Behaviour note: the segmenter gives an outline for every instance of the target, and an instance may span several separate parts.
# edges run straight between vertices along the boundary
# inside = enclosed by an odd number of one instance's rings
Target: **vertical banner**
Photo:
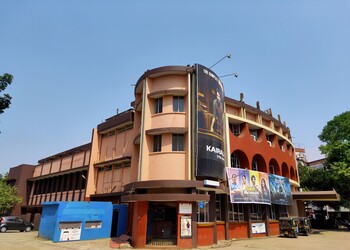
[[[271,196],[271,203],[282,205],[291,205],[293,201],[290,184],[289,179],[281,176],[270,174],[269,177],[269,181]]]
[[[230,190],[230,197],[231,203],[252,203],[269,204],[271,203],[270,199],[269,182],[268,174],[266,173],[244,169],[234,168],[227,168],[226,170],[229,188]]]
[[[180,222],[180,226],[181,230],[180,235],[181,238],[191,238],[192,236],[192,227],[191,216],[181,216]]]
[[[203,66],[196,64],[196,89],[197,93],[193,96],[197,98],[194,112],[197,116],[197,124],[195,133],[197,133],[196,148],[197,157],[196,168],[196,176],[211,177],[222,179],[225,179],[225,167],[224,144],[223,140],[224,126],[223,114],[224,106],[224,91],[222,83],[215,73]]]

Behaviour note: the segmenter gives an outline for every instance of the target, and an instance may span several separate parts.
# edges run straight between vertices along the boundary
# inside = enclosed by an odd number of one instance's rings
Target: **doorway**
[[[147,235],[147,245],[153,246],[157,246],[176,245],[177,243],[177,202],[150,202],[148,212]]]

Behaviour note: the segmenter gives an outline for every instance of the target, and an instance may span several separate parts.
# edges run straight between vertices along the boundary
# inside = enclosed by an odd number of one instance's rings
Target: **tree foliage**
[[[6,89],[8,85],[9,85],[12,83],[13,77],[11,74],[6,73],[1,76],[0,77],[0,93]],[[9,105],[10,107],[12,97],[8,94],[4,94],[3,96],[0,96],[0,114],[4,112],[5,109],[9,108]]]
[[[341,204],[350,208],[350,130],[350,111],[347,111],[337,116],[336,116],[326,124],[318,138],[325,144],[319,147],[321,153],[326,156],[326,169],[324,170],[311,172],[312,178],[316,179],[320,177],[320,182],[316,183],[310,183],[306,184],[320,190],[324,187],[324,190],[329,190],[333,188],[340,194],[343,200],[342,200]]]
[[[22,198],[17,195],[18,191],[16,186],[11,186],[6,183],[6,179],[5,178],[1,178],[0,181],[0,214],[2,214],[7,212],[13,208],[14,206],[22,201]]]

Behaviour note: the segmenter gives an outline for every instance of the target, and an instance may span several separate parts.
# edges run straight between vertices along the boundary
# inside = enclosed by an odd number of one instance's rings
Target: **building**
[[[21,164],[21,165],[11,168],[10,168],[7,179],[7,184],[11,185],[12,186],[16,186],[18,191],[18,195],[22,198],[22,202],[18,204],[13,208],[12,213],[14,215],[20,215],[24,213],[21,211],[21,207],[25,205],[29,195],[28,193],[30,192],[31,188],[31,182],[28,182],[28,179],[32,178],[35,166],[33,165],[25,164]]]
[[[114,204],[127,204],[129,212],[128,225],[126,233],[130,235],[134,247],[140,248],[157,245],[169,245],[181,248],[192,248],[214,244],[221,239],[262,237],[279,234],[278,218],[282,216],[305,216],[304,201],[314,198],[336,200],[338,198],[335,192],[311,194],[298,192],[299,180],[296,162],[296,153],[292,140],[290,129],[278,118],[273,118],[271,110],[263,111],[244,102],[242,93],[239,101],[225,96],[224,87],[219,77],[208,68],[197,64],[192,66],[166,66],[146,71],[137,81],[134,91],[135,99],[130,101],[132,108],[107,119],[93,129],[91,143],[58,154],[39,161],[31,179],[32,187],[27,206],[22,207],[22,211],[29,214],[40,214],[42,201],[110,201]],[[241,189],[245,185],[242,178],[251,177],[247,180],[249,184],[239,197],[234,194],[235,178],[239,177]],[[263,184],[270,183],[270,191]],[[282,188],[279,193],[271,188]],[[261,198],[264,190],[268,197]],[[284,196],[276,199],[275,193]],[[112,229],[115,223],[113,215]]]

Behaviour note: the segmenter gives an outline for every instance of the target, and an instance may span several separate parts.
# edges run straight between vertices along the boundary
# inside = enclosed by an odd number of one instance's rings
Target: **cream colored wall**
[[[187,127],[187,117],[185,113],[161,113],[152,116],[152,129],[163,128],[169,128],[176,127],[183,128]]]
[[[58,160],[54,160],[52,163],[51,169],[51,173],[54,173],[59,172],[60,169],[61,159],[56,159]]]
[[[46,162],[48,163],[44,163],[43,166],[42,172],[41,175],[46,175],[50,173],[50,170],[51,162]]]
[[[95,194],[96,190],[95,183],[97,176],[97,169],[95,169],[94,164],[98,160],[99,156],[99,139],[97,131],[97,129],[93,129],[92,134],[92,143],[90,155],[89,167],[87,183],[86,190],[85,194],[88,201],[91,194]]]
[[[183,152],[158,152],[156,153],[150,153],[150,156],[148,172],[148,180],[172,180],[170,179],[177,180],[182,180],[186,179],[187,170],[185,166],[186,160],[186,154]]]
[[[80,167],[84,165],[84,157],[85,153],[83,152],[76,154],[73,156],[72,168],[75,168]]]
[[[37,165],[34,170],[33,177],[37,177],[41,175],[42,165],[41,163],[41,165]]]
[[[141,145],[142,151],[141,174],[140,172],[141,180],[177,179],[181,179],[182,180],[190,178],[188,168],[188,153],[186,153],[187,145],[187,138],[189,133],[185,133],[184,152],[172,152],[172,133],[162,133],[162,152],[153,152],[153,135],[146,135],[146,132],[154,129],[181,128],[188,128],[188,113],[187,115],[189,95],[185,95],[185,108],[185,112],[181,113],[173,113],[173,95],[166,95],[162,96],[163,100],[163,111],[159,114],[154,114],[154,99],[149,97],[148,94],[156,93],[165,90],[187,90],[188,83],[188,79],[187,75],[170,75],[168,76],[162,76],[154,79],[146,78],[144,90],[147,97],[144,101],[143,111],[145,116],[144,125],[144,131],[142,131],[144,138],[143,144]]]
[[[176,89],[176,90],[180,89],[185,90],[187,89],[187,76],[185,75],[167,75],[165,76],[161,76],[157,78],[152,79],[152,83],[149,87],[149,93],[151,93],[164,90],[172,90]]]
[[[62,160],[61,169],[61,171],[69,170],[71,167],[72,160],[72,156],[71,155],[66,157],[65,156]]]

